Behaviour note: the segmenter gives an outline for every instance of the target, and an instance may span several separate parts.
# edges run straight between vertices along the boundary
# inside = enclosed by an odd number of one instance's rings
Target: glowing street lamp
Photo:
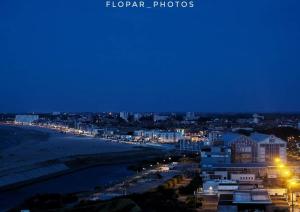
[[[209,193],[213,193],[213,187],[211,185],[209,188]]]
[[[289,187],[292,194],[292,212],[294,212],[294,196],[293,187],[294,189],[297,185],[297,183],[295,179],[292,179],[288,181],[288,187]]]
[[[275,160],[274,160],[276,164],[280,163],[281,162],[280,158],[275,158]]]
[[[286,170],[283,171],[283,176],[287,178],[291,176],[291,172],[290,171],[286,169]]]
[[[291,187],[295,187],[297,184],[295,180],[293,179],[289,181],[289,186]]]

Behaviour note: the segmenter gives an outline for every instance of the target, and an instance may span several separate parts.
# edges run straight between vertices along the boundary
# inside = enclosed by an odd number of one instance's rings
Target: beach
[[[1,157],[0,161],[1,165],[0,172],[4,169],[8,169],[21,167],[34,164],[41,162],[77,155],[95,154],[99,153],[114,152],[120,152],[124,151],[133,150],[133,146],[123,144],[109,143],[102,139],[98,139],[87,137],[78,137],[71,135],[62,134],[57,132],[41,128],[40,129],[36,127],[35,128],[23,127],[14,127],[17,133],[19,129],[23,130],[25,128],[31,133],[31,137],[23,140],[18,140],[18,142],[13,145],[8,145],[8,147],[3,147],[1,150]],[[35,139],[33,136],[34,133],[39,133]],[[41,131],[44,134],[40,134]]]
[[[127,170],[127,166],[138,161],[164,154],[164,150],[158,149],[141,147],[138,145],[133,145],[110,142],[103,139],[86,137],[79,137],[72,135],[64,134],[51,130],[37,127],[13,126],[0,126],[0,132],[3,134],[0,137],[1,148],[0,167],[0,200],[4,201],[6,206],[0,206],[0,210],[9,206],[15,206],[8,203],[6,199],[17,199],[17,203],[34,194],[40,192],[75,192],[79,190],[87,190],[92,189],[96,186],[101,186],[115,180],[119,180],[133,173]],[[56,186],[48,186],[54,183]],[[75,180],[79,178],[78,182]]]

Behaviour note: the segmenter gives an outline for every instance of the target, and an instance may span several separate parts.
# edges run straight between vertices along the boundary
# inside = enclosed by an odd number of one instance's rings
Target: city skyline
[[[154,10],[140,9],[114,9],[104,8],[100,1],[93,0],[88,3],[77,0],[42,2],[36,0],[12,2],[5,0],[0,2],[0,79],[0,112],[103,111],[172,111],[227,112],[300,112],[300,103],[299,94],[300,64],[298,60],[300,43],[299,37],[300,33],[299,1],[293,0],[286,1],[272,0],[246,2],[234,0],[221,2],[203,1],[196,2],[194,8]]]

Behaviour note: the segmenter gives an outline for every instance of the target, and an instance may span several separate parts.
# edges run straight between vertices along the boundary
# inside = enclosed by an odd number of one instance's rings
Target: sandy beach
[[[9,138],[9,142],[1,140],[1,143],[7,143],[1,146],[0,171],[0,187],[6,186],[12,184],[37,178],[59,172],[64,172],[73,167],[76,162],[71,162],[80,156],[84,159],[76,163],[84,167],[84,162],[88,161],[93,162],[97,162],[104,163],[116,161],[116,162],[120,162],[118,155],[124,159],[133,157],[137,154],[141,157],[146,148],[137,148],[133,145],[114,143],[99,138],[79,137],[66,134],[62,134],[52,130],[37,127],[19,126],[0,126],[3,135],[3,127],[5,131],[13,129],[13,133]],[[89,156],[93,157],[93,160],[86,160]],[[12,141],[12,145],[8,144]]]
[[[148,158],[160,156],[165,153],[160,149],[142,147],[139,145],[134,145],[111,142],[103,139],[86,137],[80,137],[68,134],[62,134],[53,130],[43,128],[28,126],[14,126],[0,125],[0,210],[6,210],[20,203],[25,199],[39,192],[45,193],[52,192],[58,193],[73,192],[92,189],[96,186],[102,186],[115,180],[119,180],[131,174],[131,171],[127,170],[127,166]]]

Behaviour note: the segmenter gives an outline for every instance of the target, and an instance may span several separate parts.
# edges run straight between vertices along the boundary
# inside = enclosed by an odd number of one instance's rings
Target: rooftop
[[[271,136],[269,135],[260,133],[254,132],[256,133],[252,133],[249,137],[255,141],[262,141],[267,139]]]
[[[217,163],[215,164],[210,164],[212,168],[266,168],[267,166],[267,164],[265,163]]]
[[[256,142],[259,142],[264,141],[273,136],[277,139],[279,139],[276,136],[272,135],[264,134],[255,132],[250,135],[251,136],[246,136],[241,134],[229,132],[227,132],[223,134],[223,140],[225,144],[229,145],[240,137],[246,137]]]
[[[240,191],[234,192],[233,199],[233,203],[238,204],[271,204],[272,202],[267,191],[265,190],[254,190],[250,191]]]

